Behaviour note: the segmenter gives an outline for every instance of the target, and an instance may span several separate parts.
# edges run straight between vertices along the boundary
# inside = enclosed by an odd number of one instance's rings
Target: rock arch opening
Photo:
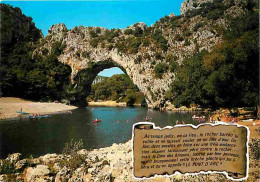
[[[89,104],[86,102],[91,102],[114,101],[114,103],[120,103],[123,105],[130,105],[128,106],[136,105],[147,106],[144,95],[139,89],[137,85],[135,85],[124,69],[109,59],[105,61],[93,62],[89,63],[88,68],[82,70],[78,72],[74,79],[75,83],[76,83],[74,87],[77,91],[77,96],[73,99],[72,104],[75,104],[79,106],[85,106]],[[107,70],[115,69],[116,68],[122,71],[118,71],[114,74],[110,74],[106,77],[100,77],[99,74]]]

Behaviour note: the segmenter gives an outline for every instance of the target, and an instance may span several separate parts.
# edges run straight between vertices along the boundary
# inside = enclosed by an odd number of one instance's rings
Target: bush
[[[180,34],[176,34],[174,38],[175,41],[183,41],[184,40],[182,36]]]
[[[83,57],[86,58],[90,58],[90,53],[88,51],[84,51],[82,54]]]
[[[173,56],[172,54],[167,54],[167,55],[165,59],[166,62],[176,61],[177,60],[177,56]]]
[[[209,2],[201,3],[199,8],[195,9],[189,10],[186,12],[185,17],[190,18],[195,16],[200,15],[207,18],[207,19],[211,19],[216,20],[220,18],[224,13],[225,10],[232,6],[233,6],[233,4],[232,2],[228,4],[223,3],[223,1],[221,0],[214,0],[213,2]]]
[[[161,53],[156,52],[155,54],[155,58],[158,60],[163,60],[163,58],[161,54]]]
[[[95,38],[90,40],[90,45],[95,48],[98,46],[99,40],[100,39]]]
[[[167,72],[169,67],[168,64],[164,63],[158,63],[155,67],[155,76],[158,78],[162,78],[162,75],[166,72]]]
[[[140,64],[142,61],[142,56],[141,55],[137,55],[139,56],[133,61],[137,64]]]
[[[94,30],[90,30],[89,33],[91,37],[91,38],[95,38],[99,36],[98,35]]]
[[[171,27],[173,30],[177,27],[181,27],[181,23],[182,24],[180,20],[179,21],[180,17],[181,16],[176,16],[174,17],[173,17],[170,19]]]
[[[96,33],[99,34],[101,33],[101,28],[99,27],[96,28]]]
[[[153,35],[153,39],[158,43],[160,48],[165,51],[167,51],[168,47],[168,42],[162,35],[162,31],[157,29]]]
[[[171,61],[170,64],[170,70],[172,73],[176,72],[177,66],[178,68],[178,63],[175,61]]]
[[[133,33],[133,30],[131,29],[126,29],[124,32],[124,34],[129,35]]]
[[[77,154],[77,150],[78,151],[83,148],[83,140],[75,141],[73,139],[68,143],[66,143],[63,149],[63,152],[62,152],[66,157],[63,159],[61,159],[57,162],[63,167],[65,166],[69,168],[71,173],[77,169],[77,168],[87,166],[86,160],[85,162],[87,155]]]
[[[136,27],[138,28],[135,28],[134,32],[133,30],[133,35],[137,37],[138,37],[142,36],[143,32],[143,31],[140,27]]]
[[[147,47],[151,44],[150,43],[149,39],[144,39],[143,42],[143,46]]]
[[[135,96],[133,94],[129,94],[129,96],[128,94],[126,100],[127,106],[133,106],[136,100]]]
[[[198,23],[194,26],[193,31],[196,31],[205,24],[201,23],[203,22],[200,22]]]
[[[137,53],[140,45],[141,45],[141,39],[139,38],[135,38],[133,39],[127,39],[130,41],[129,44],[128,48],[130,53]]]
[[[188,39],[185,39],[184,46],[186,46],[190,45],[190,43]]]
[[[113,29],[109,30],[111,31],[107,30],[105,33],[105,40],[106,38],[108,42],[112,42],[112,41],[114,38],[119,36],[120,30],[118,29],[119,30]]]
[[[12,174],[17,172],[15,169],[15,164],[10,161],[10,160],[5,159],[1,161],[0,170],[0,174]]]

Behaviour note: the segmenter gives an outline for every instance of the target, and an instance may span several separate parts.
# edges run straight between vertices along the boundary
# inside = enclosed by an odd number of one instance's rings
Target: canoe
[[[30,119],[34,119],[43,118],[50,118],[52,116],[46,115],[42,115],[38,116],[29,116]]]
[[[21,111],[16,111],[16,113],[25,114],[29,114],[29,113]]]
[[[94,120],[91,122],[96,123],[102,121],[100,120]]]

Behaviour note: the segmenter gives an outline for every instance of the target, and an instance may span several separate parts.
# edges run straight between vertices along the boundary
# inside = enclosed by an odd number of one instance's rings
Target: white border
[[[155,123],[149,122],[137,122],[139,123],[135,123],[132,128],[132,138],[131,142],[132,152],[132,165],[133,167],[132,174],[134,178],[135,179],[139,180],[148,179],[153,179],[157,177],[163,177],[163,176],[167,177],[171,177],[178,174],[187,175],[209,174],[217,173],[224,174],[225,174],[228,179],[235,181],[240,181],[245,180],[248,178],[249,168],[249,141],[250,131],[248,127],[243,125],[233,124],[228,124],[224,122],[219,122],[215,124],[210,123],[206,123],[200,124],[196,126],[191,124],[187,124],[183,125],[184,124],[180,124],[173,126],[167,126],[163,128],[157,127],[156,128]],[[147,178],[146,177],[140,178],[134,176],[134,154],[133,147],[134,131],[135,125],[146,124],[153,125],[153,129],[163,130],[164,129],[170,129],[180,127],[192,126],[191,127],[196,129],[200,127],[200,126],[207,125],[215,126],[222,125],[227,125],[241,127],[245,127],[247,130],[247,141],[246,143],[247,151],[246,155],[247,161],[246,177],[237,179],[230,177],[226,171],[201,171],[197,173],[185,173],[183,174],[178,171],[175,171],[175,173],[170,175],[166,174],[167,175],[161,175],[155,174],[154,176]]]

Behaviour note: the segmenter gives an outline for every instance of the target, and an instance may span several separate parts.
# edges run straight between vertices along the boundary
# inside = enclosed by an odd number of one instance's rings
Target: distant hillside
[[[103,81],[104,80],[108,78],[109,77],[100,76],[96,76],[96,77],[93,82],[92,85]]]
[[[90,94],[87,98],[88,101],[96,101],[100,100],[104,101],[109,100],[121,102],[125,102],[129,105],[133,105],[135,103],[142,104],[140,103],[145,104],[144,96],[132,82],[128,76],[124,74],[117,74],[119,75],[114,75],[111,77],[105,77],[102,81],[92,85],[91,93]]]

